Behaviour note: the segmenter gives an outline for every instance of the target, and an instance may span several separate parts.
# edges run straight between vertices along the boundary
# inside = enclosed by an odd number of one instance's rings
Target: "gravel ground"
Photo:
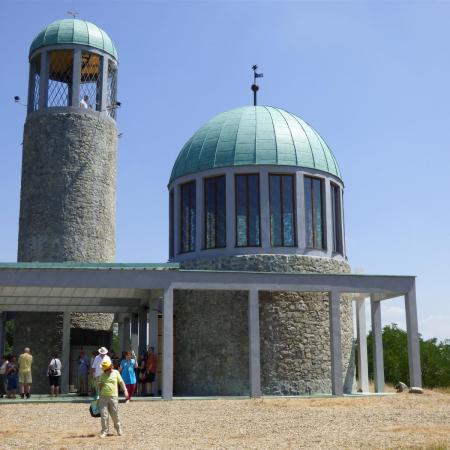
[[[270,448],[309,449],[394,449],[405,448],[450,449],[450,394],[426,391],[422,396],[405,393],[382,397],[307,399],[292,399],[274,398],[251,400],[247,399],[187,400],[137,402],[119,405],[125,437],[110,436],[104,439],[99,439],[100,419],[90,418],[87,404],[6,404],[0,406],[0,448],[90,449],[94,448],[161,449],[177,448],[254,449]]]

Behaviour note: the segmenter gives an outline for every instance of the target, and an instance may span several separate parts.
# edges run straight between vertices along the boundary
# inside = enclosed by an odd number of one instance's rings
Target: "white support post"
[[[343,378],[342,359],[341,336],[340,302],[340,293],[332,290],[329,294],[329,312],[330,334],[331,369],[332,394],[338,396],[343,396]]]
[[[48,92],[48,69],[49,61],[48,52],[45,50],[41,52],[40,82],[39,93],[39,110],[47,108]]]
[[[62,366],[61,377],[61,393],[69,393],[69,385],[70,363],[70,328],[71,324],[70,319],[70,312],[63,312],[63,330],[62,347],[61,362]]]
[[[297,237],[297,244],[300,249],[306,249],[306,236],[305,232],[306,228],[305,205],[304,182],[304,177],[302,172],[297,172],[295,176],[296,176],[296,215]]]
[[[73,69],[72,90],[71,101],[70,105],[74,107],[79,107],[80,103],[80,95],[81,73],[81,66],[82,62],[81,53],[81,48],[76,48],[78,49],[74,49],[73,58]],[[91,103],[92,103],[92,99],[89,99]]]
[[[410,386],[415,387],[422,387],[422,381],[419,338],[417,314],[416,296],[415,283],[410,291],[405,296],[406,326],[407,324],[408,354],[409,370],[410,382]]]
[[[363,298],[355,301],[356,311],[357,334],[358,350],[358,389],[362,392],[369,392],[368,373],[367,339],[366,328],[365,303],[365,299]]]
[[[99,104],[96,109],[102,112],[106,112],[108,109],[108,107],[113,108],[117,105],[107,105],[108,81],[108,69],[109,59],[104,54],[101,58],[101,75],[100,73],[101,80],[97,88],[101,90],[97,95]]]
[[[151,299],[149,306],[148,316],[149,330],[149,346],[154,348],[154,351],[158,358],[159,353],[158,336],[158,320],[159,308],[158,310],[159,299]],[[155,382],[152,384],[154,397],[158,394],[158,374],[157,372]],[[157,361],[158,365],[159,368],[159,361]]]
[[[260,356],[260,334],[259,311],[259,290],[250,290],[248,293],[248,317],[249,339],[249,374],[250,396],[252,398],[261,396],[261,379]]]
[[[376,296],[372,294],[371,297],[371,313],[372,329],[373,351],[374,380],[375,388],[375,392],[380,393],[384,392],[385,383],[384,378],[384,372],[383,349],[382,337],[381,314],[381,302],[377,300]]]
[[[164,291],[163,310],[163,355],[162,388],[162,398],[166,400],[171,400],[173,396],[173,289],[170,287]]]
[[[137,355],[140,355],[146,353],[147,349],[147,310],[148,309],[144,308],[140,310],[139,315],[139,346],[138,350]]]
[[[119,318],[121,317],[119,315],[118,322],[118,333],[119,351],[120,353],[125,350],[124,341],[124,324],[123,319]]]
[[[139,315],[135,313],[134,312],[131,316],[131,349],[135,351],[137,353],[139,350]]]
[[[267,169],[261,169],[259,174],[260,196],[260,211],[261,217],[260,221],[261,233],[261,246],[264,248],[271,248],[270,235],[270,209],[269,178],[269,174]]]

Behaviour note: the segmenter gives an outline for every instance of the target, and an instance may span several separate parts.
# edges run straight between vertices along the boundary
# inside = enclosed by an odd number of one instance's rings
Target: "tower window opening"
[[[306,176],[304,179],[305,201],[306,231],[306,246],[315,249],[325,249],[324,226],[324,221],[323,186],[323,181],[320,179]]]
[[[281,175],[269,174],[270,219],[271,241],[271,246],[278,246],[291,247],[296,245],[295,232],[294,179],[294,175]]]
[[[28,101],[28,111],[35,111],[39,109],[40,89],[40,82],[41,62],[41,58],[39,54],[32,59],[30,66],[30,97]]]
[[[58,50],[49,52],[49,64],[48,87],[47,107],[59,107],[70,106],[71,102],[73,79],[73,50]]]
[[[340,190],[338,186],[331,182],[331,197],[332,219],[333,248],[333,252],[343,254],[342,235],[342,226],[341,213],[342,209],[341,204]]]
[[[107,89],[107,100],[106,110],[109,115],[114,118],[116,117],[116,112],[117,82],[117,65],[112,61],[108,59],[108,66],[107,85],[106,89]]]
[[[169,257],[173,257],[174,255],[174,193],[173,189],[172,189],[169,194]]]
[[[180,229],[181,235],[180,248],[180,252],[183,253],[195,251],[196,223],[196,185],[194,181],[180,185],[181,209],[181,225]]]
[[[226,247],[226,187],[225,176],[218,176],[220,177],[206,178],[204,181],[204,213],[205,235],[205,240],[204,244],[206,249],[218,248],[222,248]]]
[[[243,175],[236,175],[235,182],[236,221],[236,244],[238,247],[253,246],[261,246],[260,231],[260,199],[259,178],[259,174],[245,174]]]
[[[80,106],[86,108],[92,109],[97,111],[101,111],[101,69],[100,71],[101,63],[101,58],[98,54],[87,52],[82,52],[81,60],[80,87]]]

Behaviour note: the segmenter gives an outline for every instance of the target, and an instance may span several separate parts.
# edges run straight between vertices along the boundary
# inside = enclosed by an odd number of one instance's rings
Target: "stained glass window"
[[[295,246],[295,222],[294,189],[294,175],[269,175],[270,211],[271,241],[271,246]]]
[[[180,234],[181,239],[180,246],[180,252],[182,253],[195,251],[196,221],[196,186],[195,181],[183,184],[180,188],[181,204],[181,212],[180,217],[181,221]]]
[[[305,198],[306,238],[306,246],[310,248],[319,249],[325,249],[324,228],[324,216],[323,193],[323,183],[321,179],[309,177],[305,177],[304,180]]]
[[[259,174],[249,174],[247,175],[236,175],[235,181],[236,201],[236,244],[238,247],[249,246],[261,246],[260,235],[260,225]]]
[[[172,189],[169,194],[169,256],[172,257],[174,256],[174,192]]]
[[[331,186],[331,196],[332,218],[332,223],[333,245],[333,252],[343,254],[342,235],[341,204],[340,191],[339,186],[332,183]]]
[[[225,176],[221,176],[217,177],[204,179],[204,212],[205,234],[205,240],[204,244],[206,249],[226,247],[226,189]]]

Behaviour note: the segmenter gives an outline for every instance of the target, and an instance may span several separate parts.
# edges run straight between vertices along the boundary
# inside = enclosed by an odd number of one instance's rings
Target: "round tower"
[[[277,272],[349,273],[350,268],[346,260],[343,218],[343,183],[337,162],[329,147],[314,129],[300,118],[282,109],[262,106],[249,106],[221,113],[202,126],[183,147],[174,165],[169,183],[170,215],[170,261],[179,262],[182,268],[195,269]],[[246,292],[176,291],[174,307],[175,323],[175,391],[177,395],[245,395],[249,393],[248,376],[248,307]],[[331,368],[328,302],[327,294],[309,293],[264,292],[260,294],[261,375],[263,394],[331,393]],[[354,378],[352,356],[352,314],[351,299],[343,297],[341,301],[341,313],[344,379],[346,392],[351,390]]]
[[[43,29],[32,42],[29,53],[30,70],[27,114],[24,131],[19,233],[18,261],[61,262],[67,261],[88,262],[113,262],[115,257],[116,154],[117,154],[116,102],[118,57],[114,44],[105,32],[90,22],[76,19],[65,19],[54,22]],[[17,314],[15,347],[19,352],[24,344],[30,346],[36,351],[45,352],[44,365],[51,350],[60,347],[60,317],[55,315],[54,320],[40,314]],[[113,316],[106,314],[72,314],[72,345],[97,346],[101,342],[107,343]],[[42,322],[50,325],[43,331]]]

